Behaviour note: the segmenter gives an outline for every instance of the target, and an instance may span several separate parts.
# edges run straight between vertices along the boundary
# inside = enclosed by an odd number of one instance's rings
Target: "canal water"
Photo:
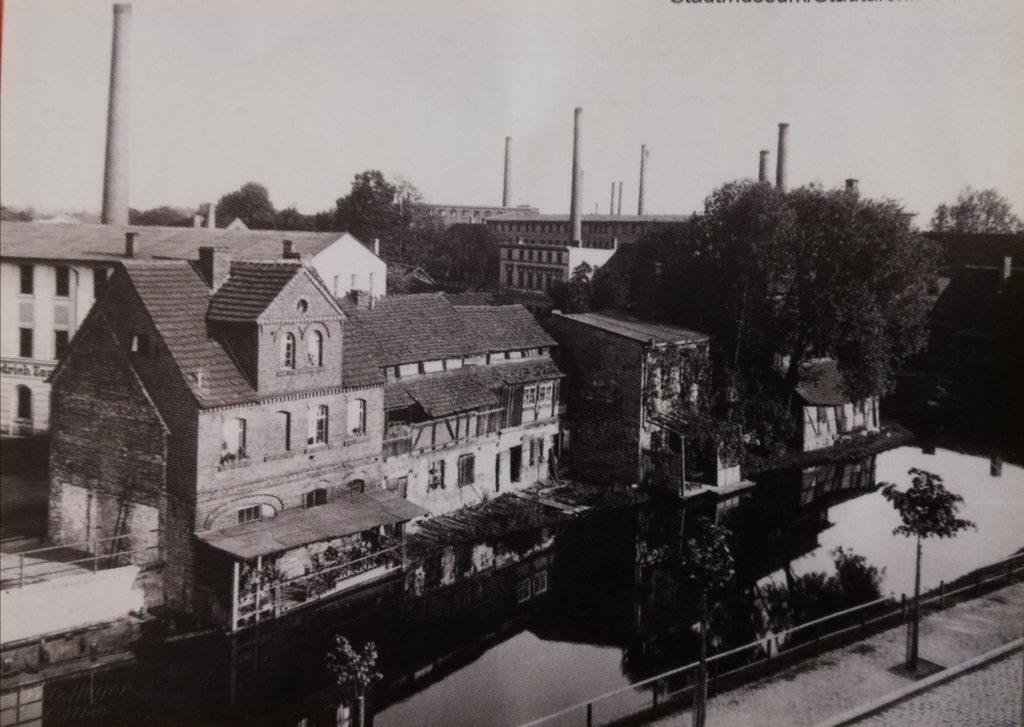
[[[99,674],[66,676],[47,684],[43,725],[130,723],[163,724],[285,724],[309,727],[340,724],[338,696],[323,668],[323,658],[336,632],[359,644],[372,640],[379,650],[382,679],[372,692],[374,726],[439,725],[484,727],[521,724],[694,659],[697,642],[689,626],[695,619],[694,595],[653,566],[665,535],[691,527],[690,513],[664,515],[664,504],[582,518],[556,534],[552,547],[491,576],[411,599],[400,583],[332,607],[313,609],[296,621],[253,630],[233,639],[217,636],[139,651],[131,665]],[[1024,470],[1007,462],[994,478],[987,459],[940,449],[931,454],[907,446],[854,462],[773,476],[719,513],[734,529],[738,584],[731,622],[720,628],[720,645],[747,643],[758,631],[742,614],[754,608],[749,593],[814,573],[833,574],[836,547],[863,557],[866,565],[877,569],[881,594],[912,591],[915,543],[892,532],[899,519],[874,485],[884,482],[909,485],[908,469],[916,467],[942,475],[948,489],[965,497],[961,515],[976,522],[978,529],[925,544],[923,584],[926,588],[1006,557],[1024,547]]]

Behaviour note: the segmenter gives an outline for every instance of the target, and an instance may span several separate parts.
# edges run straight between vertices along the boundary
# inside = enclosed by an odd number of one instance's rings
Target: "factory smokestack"
[[[610,203],[609,210],[609,215],[615,215],[615,204],[616,186],[616,182],[612,181],[611,186]]]
[[[582,239],[582,222],[581,205],[583,173],[580,164],[580,139],[582,108],[576,107],[574,112],[572,174],[570,222],[571,239],[573,243],[580,244]]]
[[[502,207],[508,207],[510,204],[511,190],[511,136],[506,136],[505,141],[504,170],[503,185]]]
[[[129,66],[131,4],[114,4],[113,9],[112,44],[108,107],[106,148],[101,223],[106,224],[128,224],[129,218]]]
[[[645,174],[647,153],[646,145],[642,145],[641,148],[640,171],[639,182],[638,205],[638,215],[644,215]]]
[[[761,150],[760,152],[758,181],[764,183],[769,181],[768,174],[768,157],[770,153],[769,150]]]
[[[622,214],[622,201],[623,187],[623,183],[621,180],[618,184],[618,193],[617,212],[618,216]]]
[[[787,149],[788,123],[779,123],[777,158],[776,187],[781,191],[785,191],[787,187]]]

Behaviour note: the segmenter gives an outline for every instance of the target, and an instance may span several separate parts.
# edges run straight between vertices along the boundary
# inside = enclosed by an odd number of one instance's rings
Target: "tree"
[[[579,313],[591,311],[591,285],[590,280],[594,269],[587,262],[583,262],[572,271],[569,281],[556,281],[550,286],[549,293],[555,307],[566,313]]]
[[[932,230],[938,232],[993,233],[1012,233],[1024,231],[1024,223],[1013,213],[1010,202],[994,189],[990,189],[978,191],[968,187],[960,192],[955,203],[951,205],[939,204],[931,221]]]
[[[129,224],[145,226],[193,226],[193,212],[189,209],[160,206],[149,210],[141,211],[133,209],[129,209]]]
[[[368,242],[376,238],[383,238],[395,234],[403,225],[403,213],[398,202],[398,186],[387,181],[379,170],[367,170],[356,175],[349,194],[337,200],[335,216],[337,229],[346,230],[361,240]]]
[[[236,218],[241,219],[249,229],[273,229],[276,222],[277,214],[269,196],[267,189],[263,185],[253,182],[248,182],[238,190],[229,193],[221,197],[216,206],[216,219],[219,226],[225,227]]]
[[[681,566],[682,576],[698,588],[700,601],[700,655],[693,713],[693,727],[703,727],[706,715],[707,685],[707,637],[709,618],[708,597],[725,591],[734,578],[734,560],[728,543],[729,531],[725,526],[702,517],[698,519],[693,537],[687,539]]]
[[[963,498],[946,490],[941,476],[912,467],[909,472],[912,478],[910,488],[901,492],[893,483],[885,484],[882,488],[883,495],[899,513],[902,523],[893,530],[894,534],[916,538],[916,562],[914,596],[912,610],[910,651],[906,665],[912,670],[917,669],[919,637],[919,607],[921,572],[922,540],[930,537],[953,538],[960,530],[977,527],[974,523],[956,516]]]
[[[367,643],[360,652],[353,648],[347,638],[339,634],[334,636],[334,647],[327,655],[328,670],[333,676],[338,687],[342,689],[345,696],[354,699],[357,711],[355,724],[360,726],[364,723],[365,697],[366,689],[374,683],[382,678],[382,674],[377,671],[376,666],[378,656],[374,642]]]

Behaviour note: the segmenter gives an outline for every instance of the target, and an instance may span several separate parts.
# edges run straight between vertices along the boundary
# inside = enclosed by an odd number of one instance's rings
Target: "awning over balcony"
[[[353,493],[343,495],[326,504],[309,508],[297,508],[286,510],[274,517],[263,520],[197,534],[200,539],[212,546],[239,559],[247,560],[289,550],[313,543],[354,534],[384,525],[404,522],[429,512],[385,489],[364,494]]]

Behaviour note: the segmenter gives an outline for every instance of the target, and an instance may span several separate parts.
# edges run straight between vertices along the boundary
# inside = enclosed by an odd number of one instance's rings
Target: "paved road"
[[[1020,650],[997,661],[929,689],[868,718],[857,722],[858,727],[953,727],[968,725],[972,727],[1016,727],[1021,724],[1021,701],[1023,657]]]

